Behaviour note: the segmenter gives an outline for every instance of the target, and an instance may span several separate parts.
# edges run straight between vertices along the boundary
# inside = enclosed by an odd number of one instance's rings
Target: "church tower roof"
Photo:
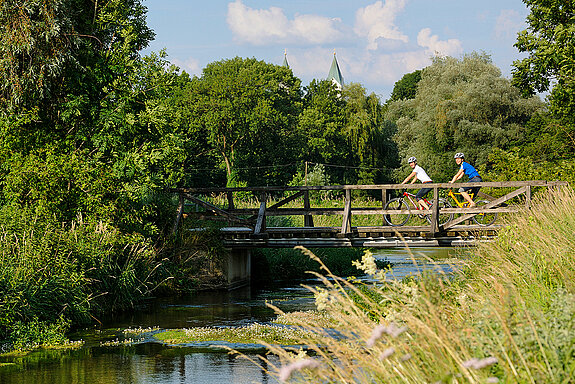
[[[344,80],[342,75],[336,58],[336,54],[334,50],[334,55],[330,70],[329,71],[328,75],[327,80],[331,80],[333,82],[340,88],[344,85]]]
[[[282,66],[287,68],[291,68],[289,66],[289,64],[287,60],[287,48],[284,52],[284,58]]]

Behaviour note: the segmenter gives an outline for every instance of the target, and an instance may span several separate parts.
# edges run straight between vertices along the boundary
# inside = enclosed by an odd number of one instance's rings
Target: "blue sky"
[[[374,92],[384,101],[389,97],[394,85],[403,75],[425,67],[431,63],[430,58],[437,54],[458,57],[471,52],[487,52],[506,78],[511,76],[512,62],[522,57],[514,46],[517,32],[524,29],[528,10],[521,0],[327,0],[215,0],[209,1],[187,0],[142,0],[148,9],[147,22],[156,34],[156,38],[143,53],[157,52],[165,47],[170,61],[190,74],[200,75],[203,68],[209,63],[238,56],[246,58],[251,57],[281,66],[286,49],[289,64],[294,73],[306,86],[313,79],[326,79],[335,51],[345,82],[360,82],[369,93]]]

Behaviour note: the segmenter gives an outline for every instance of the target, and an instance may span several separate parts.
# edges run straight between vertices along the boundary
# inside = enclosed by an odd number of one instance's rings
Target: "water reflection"
[[[235,383],[239,384],[256,383],[277,383],[275,379],[267,374],[265,370],[244,359],[237,359],[225,353],[206,352],[199,349],[169,347],[153,342],[151,338],[138,345],[108,348],[100,346],[100,342],[123,337],[121,330],[127,328],[144,328],[155,327],[166,329],[214,326],[239,326],[259,322],[266,322],[275,318],[274,312],[264,304],[271,303],[286,312],[313,309],[313,295],[299,283],[286,287],[278,287],[259,290],[248,288],[227,292],[200,292],[190,297],[153,300],[138,310],[124,316],[104,321],[104,330],[87,330],[74,336],[86,342],[85,347],[74,351],[40,351],[24,358],[2,358],[0,362],[15,362],[14,369],[0,369],[0,383],[27,384],[99,384],[118,383],[122,384],[175,383]],[[451,273],[454,250],[445,248],[422,248],[409,251],[402,249],[390,249],[374,251],[374,256],[393,263],[393,277],[398,278],[417,273],[422,269],[439,269]],[[316,280],[310,280],[307,285],[320,285]],[[437,264],[428,263],[429,259],[437,260]],[[259,360],[257,355],[251,354],[252,359]],[[417,260],[418,266],[414,265],[413,259]]]
[[[133,347],[110,350],[101,348],[88,348],[68,353],[61,353],[59,358],[47,356],[36,356],[37,362],[25,362],[20,370],[0,370],[0,383],[21,384],[39,383],[62,384],[121,384],[192,383],[196,384],[211,383],[278,383],[275,379],[269,376],[265,370],[244,359],[237,359],[225,353],[180,353],[176,350],[150,343]]]

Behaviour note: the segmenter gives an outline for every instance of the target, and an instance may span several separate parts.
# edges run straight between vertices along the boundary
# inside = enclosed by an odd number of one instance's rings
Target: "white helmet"
[[[454,159],[460,158],[462,159],[464,158],[464,154],[460,152],[459,152],[454,155]]]
[[[413,157],[411,157],[408,159],[408,163],[417,162],[417,159],[416,158],[412,156]]]

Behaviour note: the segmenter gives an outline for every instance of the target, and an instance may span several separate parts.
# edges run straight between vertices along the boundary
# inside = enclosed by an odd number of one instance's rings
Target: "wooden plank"
[[[254,235],[258,235],[263,233],[266,229],[266,222],[265,224],[266,216],[266,200],[265,198],[261,200],[259,212],[254,230]]]
[[[231,210],[233,210],[235,208],[233,198],[233,193],[231,191],[227,191],[227,195],[228,205],[228,211]]]
[[[431,211],[432,211],[431,218],[431,224],[430,233],[434,236],[438,233],[439,229],[439,198],[438,189],[436,186],[433,190],[433,196],[434,202]]]
[[[288,197],[269,207],[267,209],[268,212],[272,211],[292,201],[305,194],[307,192],[301,191],[299,191],[293,195]],[[257,218],[257,214],[252,217],[248,219],[252,220]],[[259,213],[259,208],[258,211]]]
[[[217,214],[225,217],[232,221],[243,223],[247,223],[247,220],[238,217],[226,211],[221,209],[210,203],[204,201],[190,194],[184,193],[185,198],[206,209],[212,211]]]
[[[179,200],[178,209],[177,209],[175,222],[172,230],[172,234],[174,234],[178,231],[179,224],[183,215],[184,208],[185,202],[183,194],[179,194]]]
[[[432,188],[436,187],[441,188],[453,188],[455,184],[449,183],[426,183],[424,184],[390,184],[368,185],[343,185],[321,186],[277,186],[255,187],[214,188],[174,188],[168,189],[169,192],[180,193],[211,193],[238,192],[242,191],[253,192],[297,191],[312,190],[318,191],[335,190],[373,190],[390,189],[394,190],[403,189],[409,189]],[[478,186],[499,188],[505,187],[540,186],[550,187],[555,186],[565,186],[569,184],[564,181],[555,181],[533,180],[531,181],[513,181],[491,182],[469,183],[457,183],[457,187],[466,186]]]
[[[307,227],[314,227],[313,216],[309,214],[310,208],[309,191],[305,191],[304,194],[304,209],[309,213],[304,215],[304,226]]]
[[[351,190],[346,190],[345,193],[345,201],[343,215],[342,225],[341,230],[341,234],[347,234],[351,232]]]
[[[493,207],[521,194],[526,192],[526,187],[522,187],[514,191],[495,200],[494,200],[478,209],[482,212],[494,212],[488,209]],[[477,212],[469,214],[464,214],[463,216],[454,219],[448,222],[443,225],[443,229],[448,229],[476,215]],[[470,210],[473,208],[469,208]]]

